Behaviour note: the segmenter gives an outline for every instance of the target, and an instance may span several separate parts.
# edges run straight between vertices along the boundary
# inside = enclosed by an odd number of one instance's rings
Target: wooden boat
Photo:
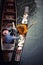
[[[1,30],[6,27],[7,28],[13,27],[13,24],[12,23],[13,21],[16,27],[16,12],[15,1],[13,0],[5,0],[5,2],[3,8],[2,17],[2,21]],[[4,38],[1,32],[1,41],[2,39],[1,47],[3,47]]]
[[[28,13],[29,9],[28,6],[26,6],[24,12],[22,19],[22,21],[16,25],[16,27],[19,33],[20,39],[18,41],[18,45],[16,49],[16,52],[15,61],[20,61],[21,60],[21,56],[24,44],[25,43],[26,35],[28,31]],[[17,22],[19,22],[18,20]]]
[[[4,43],[4,36],[2,34],[2,29],[4,28],[8,28],[13,27],[12,21],[15,25],[16,27],[16,11],[15,0],[5,0],[3,8],[2,17],[1,32],[1,49],[3,52],[3,58],[5,61],[9,61],[8,53],[11,51],[15,50],[14,49],[15,44],[12,45],[13,44],[9,44],[9,49],[7,47],[8,45]],[[11,45],[12,47],[10,48]]]

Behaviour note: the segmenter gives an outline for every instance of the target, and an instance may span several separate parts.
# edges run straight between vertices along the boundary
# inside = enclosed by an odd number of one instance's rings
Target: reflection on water
[[[29,15],[33,15],[36,10],[36,5],[35,0],[16,0],[17,10],[17,14],[18,16],[22,16],[24,12],[24,8],[25,6],[29,6]]]

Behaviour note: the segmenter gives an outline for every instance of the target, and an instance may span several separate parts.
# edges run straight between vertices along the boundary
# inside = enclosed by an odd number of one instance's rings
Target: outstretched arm
[[[21,37],[16,37],[15,35],[14,39],[19,39]]]
[[[19,39],[21,37],[17,36],[19,37],[13,36],[12,35],[12,39],[15,40]]]

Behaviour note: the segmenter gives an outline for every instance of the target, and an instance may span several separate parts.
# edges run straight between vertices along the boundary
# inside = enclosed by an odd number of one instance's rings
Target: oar
[[[38,21],[34,22],[28,26],[28,30],[29,29],[35,24],[39,22],[36,22]]]

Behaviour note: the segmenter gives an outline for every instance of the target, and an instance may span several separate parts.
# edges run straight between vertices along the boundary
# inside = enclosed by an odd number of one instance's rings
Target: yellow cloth
[[[19,32],[19,33],[23,35],[27,33],[28,29],[26,25],[27,24],[19,24],[21,25],[17,25],[17,29]]]

